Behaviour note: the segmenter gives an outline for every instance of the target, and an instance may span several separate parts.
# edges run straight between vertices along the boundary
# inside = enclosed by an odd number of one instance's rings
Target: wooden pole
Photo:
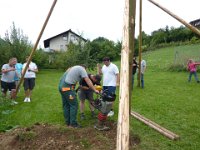
[[[179,136],[168,130],[164,128],[152,121],[137,113],[133,111],[131,111],[131,115],[140,121],[154,129],[163,135],[170,139],[175,140],[179,139]]]
[[[124,19],[123,36],[122,40],[123,40],[122,44],[121,59],[120,84],[119,103],[118,125],[117,136],[117,141],[116,146],[117,150],[128,150],[129,148],[129,104],[130,96],[129,89],[130,77],[129,79],[130,74],[129,67],[130,47],[130,37],[135,35],[132,33],[131,32],[135,30],[131,30],[131,26],[134,25],[135,20],[135,16],[132,14],[136,11],[132,9],[134,8],[133,7],[136,2],[136,0],[125,0]],[[133,13],[130,12],[133,11]]]
[[[161,9],[167,13],[180,22],[190,29],[195,33],[199,35],[200,37],[200,31],[195,27],[185,21],[181,18],[171,12],[167,9],[160,5],[154,1],[152,0],[147,0],[149,1]]]
[[[129,35],[129,44],[130,50],[129,65],[129,95],[130,93],[129,102],[129,112],[131,112],[131,105],[132,97],[131,99],[132,94],[133,84],[132,80],[133,74],[132,75],[133,66],[132,68],[133,62],[133,58],[135,47],[135,37],[134,39],[135,35],[135,20],[131,21],[129,21],[130,30]],[[134,6],[133,7],[130,12],[129,14],[129,18],[135,18],[136,14],[136,1],[133,1],[133,4],[130,4]]]
[[[34,53],[37,47],[43,33],[46,26],[51,15],[56,4],[57,0],[54,0],[54,1],[51,7],[47,17],[40,32],[36,42],[33,48],[29,57],[26,65],[23,72],[22,71],[22,75],[18,84],[16,88],[16,96],[18,92],[18,91],[23,79],[24,79],[25,72],[26,72],[31,61]]]
[[[139,27],[139,63],[138,78],[138,87],[140,87],[141,83],[141,67],[142,53],[142,0],[140,0],[140,12]]]

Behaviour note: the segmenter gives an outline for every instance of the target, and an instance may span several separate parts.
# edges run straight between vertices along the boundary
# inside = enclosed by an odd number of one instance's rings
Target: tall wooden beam
[[[121,56],[121,60],[120,77],[120,84],[119,103],[119,108],[118,121],[117,140],[116,146],[117,150],[128,150],[129,148],[129,104],[130,96],[131,96],[129,92],[130,74],[129,63],[131,50],[130,49],[131,46],[133,49],[132,43],[133,45],[134,35],[134,29],[131,27],[134,27],[135,23],[135,10],[136,0],[125,0],[124,19],[123,36]]]
[[[22,75],[18,84],[16,88],[16,93],[17,95],[20,86],[24,78],[25,72],[26,72],[31,61],[34,53],[35,52],[39,42],[44,31],[50,17],[56,4],[57,0],[54,0],[54,1],[51,7],[47,17],[43,25],[38,37],[34,46],[29,57],[26,65],[23,72],[22,71]]]
[[[185,21],[181,18],[171,12],[170,11],[159,4],[152,0],[147,0],[152,3],[153,3],[153,4],[161,9],[167,13],[180,22],[190,29],[195,33],[199,35],[200,37],[200,31],[195,27]]]
[[[135,37],[134,39],[135,35],[135,20],[134,21],[129,21],[129,26],[130,30],[129,35],[129,46],[130,50],[129,55],[130,53],[129,58],[129,94],[132,95],[133,85],[133,79],[132,81],[133,73],[132,75],[133,66],[132,68],[133,62],[133,58],[135,47]],[[134,10],[130,11],[129,16],[129,18],[133,18],[135,19],[136,13],[136,4],[134,0],[133,4],[130,4],[134,7],[132,9]],[[132,99],[130,95],[129,100],[129,109],[130,107],[129,113],[131,110],[131,103]]]
[[[140,10],[139,8],[140,13],[139,16],[140,14],[139,21],[139,68],[138,71],[139,69],[138,74],[138,87],[140,87],[141,83],[141,67],[142,53],[142,0],[140,0]]]

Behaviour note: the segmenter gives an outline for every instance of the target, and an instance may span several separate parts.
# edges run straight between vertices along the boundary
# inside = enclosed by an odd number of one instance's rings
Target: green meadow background
[[[185,45],[187,46],[170,47],[143,53],[143,59],[145,59],[147,63],[147,69],[144,77],[145,79],[145,89],[138,88],[136,79],[132,93],[132,100],[131,105],[132,109],[140,114],[164,127],[165,128],[179,135],[180,139],[176,141],[171,140],[165,137],[156,131],[145,125],[132,117],[130,121],[130,129],[132,134],[136,135],[140,138],[140,142],[136,149],[139,150],[200,150],[200,144],[200,84],[196,83],[193,76],[191,84],[187,81],[189,73],[185,71],[179,72],[173,72],[169,70],[170,66],[180,60],[186,61],[189,58],[194,58],[195,60],[199,60],[200,52],[200,45]],[[11,105],[8,99],[0,98],[0,130],[5,131],[19,126],[22,127],[28,127],[38,122],[41,123],[46,123],[65,126],[64,122],[61,99],[58,89],[59,80],[64,72],[59,70],[40,70],[37,76],[35,89],[34,89],[31,103],[24,103],[24,92],[22,86],[17,98],[19,105]],[[78,121],[85,127],[93,127],[95,120],[90,117],[90,112],[88,107],[88,103],[86,103],[86,120],[82,121],[80,120],[80,116],[78,113]],[[109,118],[109,120],[117,121],[118,110],[118,96],[114,105],[115,114],[113,118]],[[120,61],[115,62],[120,68]],[[119,94],[119,89],[117,89],[117,97]]]

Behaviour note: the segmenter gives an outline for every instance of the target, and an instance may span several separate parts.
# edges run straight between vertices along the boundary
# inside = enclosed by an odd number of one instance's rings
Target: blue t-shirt
[[[16,63],[15,68],[19,77],[15,76],[14,79],[15,81],[20,79],[18,78],[21,78],[21,74],[23,65],[20,63]]]

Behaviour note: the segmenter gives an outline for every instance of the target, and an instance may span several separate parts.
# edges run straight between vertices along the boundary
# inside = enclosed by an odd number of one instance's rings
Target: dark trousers
[[[62,99],[62,103],[64,115],[65,121],[67,125],[69,125],[73,126],[77,125],[77,116],[78,104],[75,90],[71,90],[64,92],[60,91],[60,92]]]
[[[67,125],[76,126],[78,124],[77,121],[77,115],[78,105],[76,93],[74,87],[75,87],[74,85],[70,85],[66,83],[65,82],[64,80],[67,74],[66,72],[61,79],[59,85],[59,91],[61,95],[62,101],[63,110],[64,114],[65,122]],[[63,91],[63,87],[65,88],[69,88],[70,90]]]

